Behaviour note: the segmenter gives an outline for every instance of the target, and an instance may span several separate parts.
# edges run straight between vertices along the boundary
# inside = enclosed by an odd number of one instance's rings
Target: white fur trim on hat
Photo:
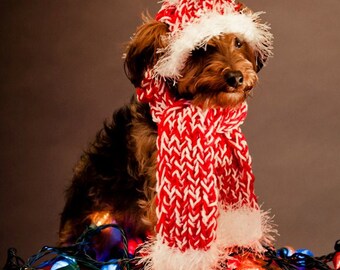
[[[184,29],[169,33],[165,38],[169,45],[164,49],[160,49],[158,53],[164,53],[154,67],[155,73],[164,77],[176,79],[181,76],[181,71],[185,65],[185,63],[193,50],[206,46],[207,42],[213,37],[233,33],[238,34],[245,39],[255,51],[256,56],[263,60],[272,55],[272,47],[273,36],[270,32],[270,27],[268,24],[259,22],[259,16],[264,12],[257,12],[252,14],[248,14],[232,11],[227,14],[221,14],[216,11],[210,11],[205,13],[194,21],[182,26]]]

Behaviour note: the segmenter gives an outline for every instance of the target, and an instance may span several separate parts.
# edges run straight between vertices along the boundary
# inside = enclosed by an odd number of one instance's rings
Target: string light
[[[131,270],[130,266],[134,261],[128,253],[128,244],[125,232],[116,224],[107,224],[99,226],[92,225],[84,231],[84,232],[78,239],[75,244],[64,247],[53,247],[45,246],[36,254],[30,257],[26,262],[18,256],[16,249],[12,248],[8,249],[8,255],[6,263],[3,269],[6,270],[20,270],[31,269],[29,270],[42,269],[50,266],[52,270],[57,270],[62,268],[66,270],[78,270],[80,265],[91,270],[100,270],[105,266],[109,266],[105,270],[118,270],[122,268],[127,270]],[[122,250],[123,257],[118,259],[105,262],[100,262],[92,258],[88,253],[91,249],[90,247],[92,243],[91,241],[92,237],[108,228],[112,228],[120,230],[122,241]],[[42,258],[51,257],[53,258],[40,262]]]
[[[75,259],[68,257],[63,257],[65,258],[60,257],[60,260],[56,261],[52,266],[50,270],[57,270],[63,268],[63,270],[66,270],[66,268],[72,270],[70,269],[79,270],[79,267]]]
[[[51,247],[45,246],[36,254],[30,257],[26,262],[18,256],[15,248],[8,249],[8,254],[6,263],[2,270],[36,270],[50,267],[50,270],[79,270],[81,266],[91,270],[128,270],[143,269],[143,265],[139,263],[138,247],[135,254],[129,254],[128,240],[124,231],[117,224],[108,224],[98,226],[92,225],[81,235],[74,245],[63,247]],[[272,269],[273,264],[284,270],[294,270],[298,269],[302,270],[315,269],[321,270],[340,269],[340,240],[338,240],[334,247],[335,251],[325,256],[315,257],[311,251],[306,249],[299,249],[295,251],[289,247],[285,247],[278,250],[267,248],[263,259],[256,261],[256,255],[250,250],[241,250],[232,254],[233,257],[243,260],[244,267],[251,264],[258,265],[258,269]],[[98,261],[92,258],[88,253],[90,249],[92,237],[108,228],[113,228],[120,231],[122,240],[122,249],[123,257],[103,262]],[[242,258],[242,254],[254,254],[254,259],[250,259],[246,257]],[[232,265],[232,260],[221,265]],[[331,268],[328,264],[333,262],[334,268]],[[44,261],[43,258],[52,258],[53,258]]]

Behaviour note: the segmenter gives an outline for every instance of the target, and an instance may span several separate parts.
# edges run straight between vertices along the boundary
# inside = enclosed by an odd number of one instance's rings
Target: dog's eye
[[[235,47],[237,48],[241,48],[243,44],[243,43],[240,39],[236,38],[235,39]]]

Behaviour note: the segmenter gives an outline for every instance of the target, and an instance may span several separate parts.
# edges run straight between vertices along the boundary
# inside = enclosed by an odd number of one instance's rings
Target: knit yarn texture
[[[191,256],[203,258],[191,269],[201,269],[202,264],[207,270],[220,259],[222,253],[237,246],[254,248],[261,252],[265,228],[261,212],[254,191],[254,179],[248,147],[240,128],[247,115],[247,106],[245,102],[236,108],[212,108],[204,110],[198,106],[194,106],[187,100],[175,100],[171,95],[163,79],[156,79],[149,70],[146,75],[141,88],[137,89],[137,96],[140,102],[149,102],[153,119],[158,125],[158,132],[157,145],[158,150],[157,161],[156,211],[158,220],[156,228],[157,236],[149,246],[147,252],[151,261],[149,269],[180,269],[178,265],[169,266],[170,260],[181,261],[181,255],[188,259],[194,252],[199,252]],[[203,253],[209,257],[202,257]]]

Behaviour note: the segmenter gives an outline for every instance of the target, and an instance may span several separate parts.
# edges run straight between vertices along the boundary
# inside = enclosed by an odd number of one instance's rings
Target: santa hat
[[[175,79],[181,76],[181,71],[184,66],[187,59],[192,51],[199,48],[205,47],[211,38],[230,33],[239,34],[254,49],[257,59],[259,65],[262,66],[268,57],[272,56],[272,46],[273,36],[270,32],[270,26],[266,23],[260,23],[259,17],[263,12],[250,13],[244,10],[241,5],[232,0],[164,0],[161,8],[156,16],[156,20],[166,23],[169,27],[170,33],[165,37],[168,46],[158,51],[163,54],[154,67],[154,72],[160,76]]]

